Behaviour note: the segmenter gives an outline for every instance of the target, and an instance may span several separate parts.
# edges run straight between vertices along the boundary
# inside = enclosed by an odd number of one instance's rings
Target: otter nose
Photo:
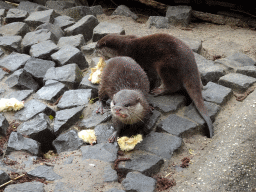
[[[121,108],[117,107],[115,109],[116,112],[120,112],[121,110]]]

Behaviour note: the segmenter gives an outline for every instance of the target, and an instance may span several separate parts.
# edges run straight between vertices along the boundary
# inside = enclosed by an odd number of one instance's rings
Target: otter
[[[149,92],[149,81],[147,76],[143,69],[130,57],[115,57],[108,60],[107,64],[103,71],[99,88],[98,94],[100,103],[100,107],[97,112],[103,113],[103,108],[106,104],[106,100],[109,98],[112,100],[110,104],[111,111],[112,115],[112,122],[115,129],[114,133],[109,137],[109,142],[114,142],[119,135],[122,128],[127,125],[137,126],[146,126],[147,118],[151,112],[151,108],[147,100],[147,96]]]
[[[96,53],[109,57],[122,56],[127,56],[133,58],[145,71],[149,77],[151,94],[158,95],[168,93],[172,93],[186,89],[185,90],[194,103],[197,109],[207,124],[207,136],[211,138],[213,135],[213,125],[203,101],[201,89],[202,89],[202,84],[200,76],[193,52],[184,42],[168,34],[160,34],[162,33],[139,37],[132,35],[128,35],[108,34],[99,40],[96,45]],[[161,81],[161,85],[157,88],[159,77]]]

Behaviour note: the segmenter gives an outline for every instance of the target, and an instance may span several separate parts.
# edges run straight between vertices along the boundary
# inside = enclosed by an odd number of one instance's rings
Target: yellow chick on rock
[[[95,68],[91,68],[91,73],[88,79],[90,79],[88,80],[92,82],[90,83],[96,84],[100,84],[101,78],[102,73],[104,68],[106,65],[106,64],[103,57],[101,57],[96,67]]]
[[[16,111],[22,109],[24,106],[24,101],[20,101],[15,98],[7,99],[2,98],[1,100],[0,98],[0,112],[13,111],[11,110]]]
[[[78,137],[82,139],[83,141],[92,145],[96,143],[97,141],[95,134],[95,131],[93,130],[83,130],[79,132],[78,133]]]
[[[142,135],[140,134],[137,135],[132,137],[129,137],[125,136],[117,139],[117,141],[121,150],[124,151],[128,151],[133,150],[138,143],[140,143],[143,139],[142,140]]]

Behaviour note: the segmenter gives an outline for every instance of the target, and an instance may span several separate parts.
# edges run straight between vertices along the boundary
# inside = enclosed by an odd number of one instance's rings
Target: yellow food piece
[[[78,137],[82,139],[83,141],[87,143],[92,144],[96,143],[97,140],[95,135],[95,131],[93,130],[83,130],[79,132],[78,133]]]
[[[132,137],[127,137],[125,136],[117,139],[117,141],[121,150],[124,151],[129,151],[134,149],[136,145],[142,141],[143,139],[142,140],[142,135],[140,134],[137,135]]]
[[[91,68],[91,73],[88,79],[90,79],[88,80],[92,82],[91,83],[95,84],[99,84],[101,80],[101,78],[102,72],[104,68],[106,65],[105,61],[104,61],[103,57],[101,57],[96,67],[95,68]]]
[[[6,99],[2,98],[1,100],[0,98],[0,112],[13,111],[11,110],[16,111],[22,109],[24,106],[24,102],[22,101],[17,100],[16,98]]]

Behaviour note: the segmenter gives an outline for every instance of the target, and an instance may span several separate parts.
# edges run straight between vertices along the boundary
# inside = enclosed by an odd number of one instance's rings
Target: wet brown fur
[[[169,92],[173,93],[185,88],[190,97],[201,115],[205,120],[208,126],[208,137],[213,137],[213,126],[203,101],[201,90],[201,81],[200,76],[192,50],[184,43],[180,40],[168,34],[155,34],[142,37],[137,37],[133,35],[125,35],[109,34],[98,41],[96,48],[97,52],[103,55],[108,52],[111,52],[112,56],[127,56],[131,57],[144,69],[148,76],[150,81],[150,89],[154,88],[153,93],[158,94]],[[156,89],[158,77],[162,80],[162,86]]]

